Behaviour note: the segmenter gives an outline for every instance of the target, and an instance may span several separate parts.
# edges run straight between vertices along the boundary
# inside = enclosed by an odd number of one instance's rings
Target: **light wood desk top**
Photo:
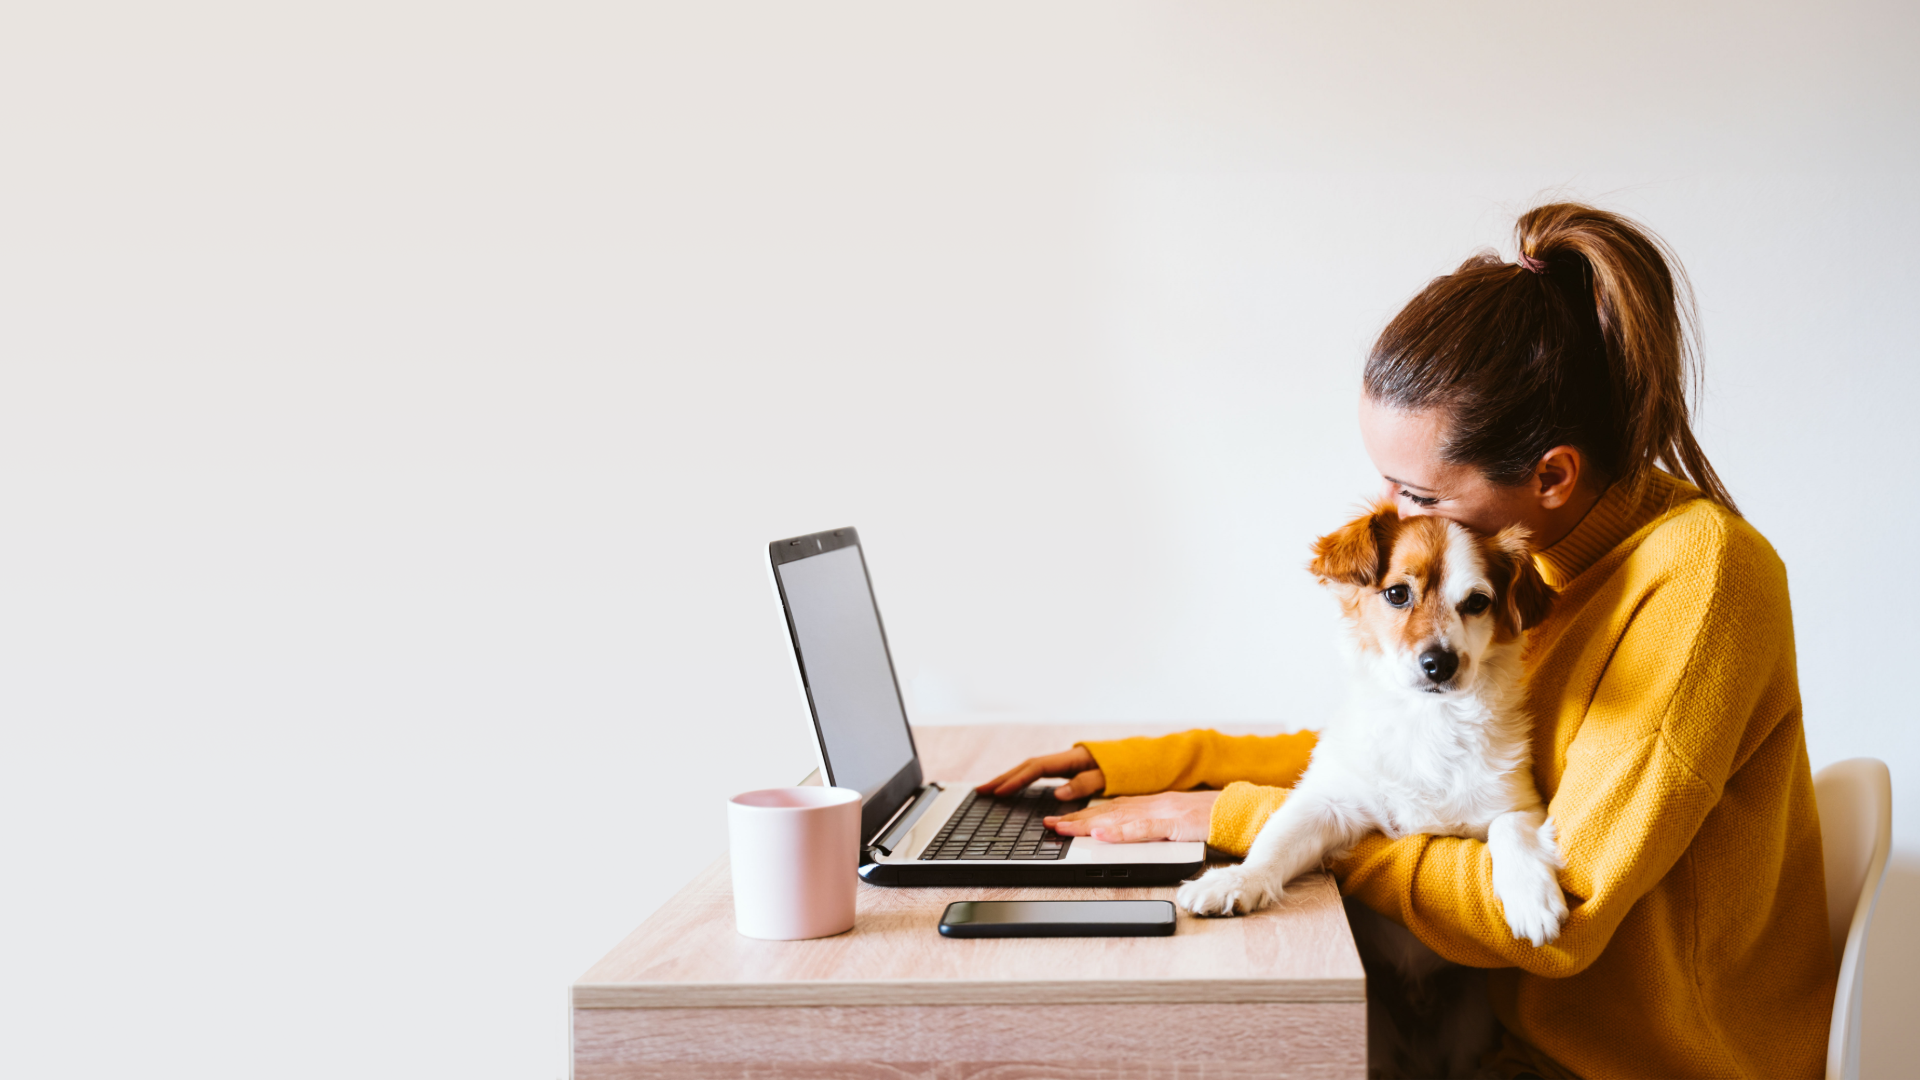
[[[1161,1003],[1363,1003],[1365,979],[1336,888],[1325,874],[1298,882],[1281,905],[1244,918],[1200,919],[1181,913],[1175,935],[1163,938],[945,939],[935,929],[946,904],[957,899],[1172,898],[1174,887],[1110,889],[914,888],[860,887],[856,927],[842,936],[779,943],[745,938],[734,930],[728,865],[722,857],[575,982],[574,1009],[741,1008],[746,1007]],[[917,728],[915,738],[929,780],[972,782],[987,779],[1023,758],[1062,749],[1077,740],[1157,733],[1168,729],[1137,725],[985,725]]]

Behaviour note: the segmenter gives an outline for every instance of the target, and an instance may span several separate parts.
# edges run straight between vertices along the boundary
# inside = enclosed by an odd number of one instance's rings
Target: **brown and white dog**
[[[1423,833],[1485,840],[1492,858],[1492,885],[1512,934],[1539,946],[1557,937],[1568,910],[1556,874],[1564,865],[1532,775],[1530,723],[1523,710],[1523,634],[1549,612],[1554,595],[1532,565],[1526,529],[1514,525],[1489,538],[1440,517],[1403,517],[1387,502],[1316,542],[1309,569],[1339,598],[1355,677],[1349,709],[1321,732],[1310,764],[1283,805],[1264,824],[1242,865],[1217,868],[1179,888],[1177,903],[1200,916],[1252,912],[1276,900],[1287,883],[1376,830],[1392,837]]]

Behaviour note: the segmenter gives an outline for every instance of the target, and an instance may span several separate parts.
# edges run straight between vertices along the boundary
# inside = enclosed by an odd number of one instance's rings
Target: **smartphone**
[[[1147,936],[1167,936],[1175,933],[1176,919],[1173,903],[1165,900],[1066,900],[1062,901],[957,901],[948,905],[939,924],[939,934],[954,938],[1017,937]]]

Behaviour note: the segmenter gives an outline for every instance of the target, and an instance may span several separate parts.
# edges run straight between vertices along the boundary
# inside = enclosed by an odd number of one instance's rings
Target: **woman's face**
[[[1367,451],[1383,482],[1382,496],[1393,499],[1404,516],[1433,515],[1456,521],[1490,535],[1513,523],[1527,526],[1536,538],[1558,539],[1554,509],[1542,505],[1542,495],[1535,484],[1495,485],[1475,467],[1448,463],[1440,458],[1444,419],[1436,409],[1409,414],[1378,403],[1363,392],[1360,404],[1360,430]]]

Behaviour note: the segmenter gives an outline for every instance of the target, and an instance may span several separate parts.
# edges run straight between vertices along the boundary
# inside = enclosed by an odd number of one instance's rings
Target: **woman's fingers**
[[[978,790],[999,794],[1009,794],[1023,789],[1035,780],[1045,776],[1058,774],[1049,770],[1052,759],[1061,755],[1048,756],[1028,759],[997,777],[978,786]]]
[[[1088,807],[1063,815],[1049,815],[1044,818],[1048,823],[1061,822],[1084,822],[1102,816],[1119,812],[1128,802],[1132,801],[1132,796],[1115,799],[1098,806]]]
[[[1047,826],[1060,835],[1065,836],[1091,836],[1093,829],[1093,822],[1088,820],[1051,819],[1047,820]]]
[[[1208,836],[1212,806],[1219,792],[1198,791],[1169,793],[1152,796],[1122,798],[1070,814],[1045,818],[1046,824],[1060,835],[1091,837],[1102,842],[1125,843],[1159,840],[1205,841]]]
[[[1079,773],[1067,782],[1054,789],[1054,797],[1062,801],[1099,795],[1105,790],[1106,782],[1103,771],[1097,768]]]
[[[1052,776],[1069,776],[1090,769],[1095,763],[1090,752],[1083,747],[1077,746],[1060,753],[1029,759],[995,778],[977,786],[978,791],[1000,795],[1008,795],[1023,790],[1037,779]],[[1104,777],[1100,787],[1104,790]]]
[[[1118,820],[1113,822],[1103,820],[1093,823],[1092,838],[1111,843],[1127,843],[1171,839],[1173,834],[1173,823],[1161,817],[1142,814],[1117,815]]]
[[[1085,808],[1066,815],[1047,816],[1044,820],[1047,825],[1061,835],[1078,836],[1091,836],[1096,824],[1109,825],[1124,815],[1131,815],[1133,811],[1128,804],[1135,801],[1131,796],[1114,800],[1099,806]]]
[[[1004,794],[1019,790],[1045,774],[1038,764],[1039,758],[1029,760],[991,780],[977,786],[977,790],[994,794]]]
[[[1047,819],[1056,833],[1068,836],[1089,836],[1102,842],[1123,843],[1168,839],[1171,835],[1168,823],[1149,808],[1109,805],[1086,810],[1057,819]]]

